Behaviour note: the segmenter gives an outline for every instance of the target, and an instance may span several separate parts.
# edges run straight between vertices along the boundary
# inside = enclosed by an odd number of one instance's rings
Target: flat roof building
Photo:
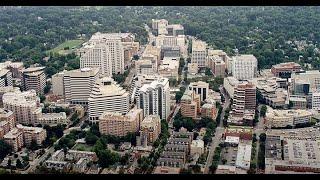
[[[257,69],[258,63],[256,57],[252,55],[237,55],[239,56],[234,56],[233,62],[232,73],[233,77],[234,77],[239,80],[248,80],[253,78],[257,76]]]
[[[40,99],[37,95],[35,90],[32,90],[23,92],[18,91],[5,93],[2,98],[3,98],[3,102],[4,108],[13,112],[16,120],[18,123],[25,124],[35,124],[38,118],[41,114],[42,110],[40,106]]]
[[[89,103],[88,107],[89,111],[89,117],[90,121],[95,122],[98,120],[100,115],[105,112],[115,112],[123,114],[126,114],[129,110],[129,106],[130,94],[112,79],[113,78],[107,77],[103,77],[105,78],[98,79],[91,91],[90,96],[88,99]]]
[[[83,69],[78,69],[64,72],[64,92],[66,102],[70,103],[71,104],[76,104],[87,105],[90,94],[91,91],[94,86],[96,80],[98,79],[99,75],[99,68],[81,68]]]
[[[138,131],[140,126],[140,122],[142,121],[143,117],[142,109],[132,109],[125,115],[119,113],[111,112],[104,112],[99,118],[99,130],[101,134],[111,135],[118,136],[125,136],[129,133],[134,133]]]

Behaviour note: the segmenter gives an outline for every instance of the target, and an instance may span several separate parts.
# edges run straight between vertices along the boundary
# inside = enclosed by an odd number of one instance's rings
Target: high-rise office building
[[[52,93],[55,95],[60,97],[64,97],[64,80],[63,82],[64,76],[64,72],[66,71],[62,71],[62,72],[57,73],[53,75],[51,79],[52,85]]]
[[[99,75],[99,68],[83,68],[81,69],[73,70],[64,72],[64,93],[66,102],[73,104],[81,104],[86,105],[92,89]]]
[[[258,65],[256,57],[252,55],[239,55],[234,57],[233,64],[232,72],[233,76],[234,77],[239,80],[248,80],[253,78],[257,76],[257,67]]]
[[[98,80],[97,81],[92,89],[88,102],[89,120],[93,122],[97,122],[99,120],[99,116],[105,112],[114,112],[122,114],[126,114],[129,110],[130,103],[129,102],[130,98],[130,94],[112,79],[113,78],[107,77],[105,77]]]
[[[80,68],[91,67],[100,67],[103,75],[110,76],[110,74],[116,74],[124,72],[124,48],[122,42],[124,33],[104,33],[96,32],[91,38],[88,42],[84,44],[83,48],[81,48],[80,53]]]
[[[35,90],[37,93],[38,94],[42,94],[44,93],[44,89],[46,85],[46,76],[44,72],[45,67],[32,67],[25,69],[21,70],[21,77],[22,89],[25,91],[31,90]]]
[[[90,47],[87,46],[86,48],[89,48],[81,55],[80,62],[80,66],[81,68],[85,68],[89,67],[92,68],[98,68],[99,66],[102,75],[111,77],[112,75],[111,63],[111,59],[108,45],[104,44],[94,44]]]
[[[207,44],[205,42],[198,40],[193,40],[192,43],[192,52],[191,63],[197,63],[199,68],[204,68],[206,66],[207,50]]]
[[[234,91],[233,106],[232,110],[234,116],[243,116],[245,110],[255,110],[256,106],[256,87],[254,84],[250,83],[245,83],[247,84],[239,84],[235,87]]]
[[[188,88],[193,91],[197,94],[201,95],[200,96],[201,101],[205,101],[207,99],[209,90],[209,84],[205,82],[201,81],[197,81],[199,82],[194,82],[190,83]]]

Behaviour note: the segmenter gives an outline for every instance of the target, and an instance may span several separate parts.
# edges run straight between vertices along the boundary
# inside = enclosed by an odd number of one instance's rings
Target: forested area
[[[151,23],[151,19],[166,18],[171,23],[181,23],[185,28],[185,34],[195,36],[205,41],[215,48],[224,50],[231,55],[235,53],[234,49],[238,49],[239,53],[253,53],[259,61],[259,68],[269,67],[273,64],[288,61],[298,61],[302,63],[310,63],[315,69],[320,67],[319,53],[317,48],[320,38],[319,25],[320,7],[140,7],[126,7],[121,7],[22,7],[2,8],[0,12],[0,61],[9,58],[23,61],[27,64],[38,63],[46,56],[45,52],[68,40],[76,39],[80,36],[87,40],[94,33],[98,31],[105,32],[130,32],[135,33],[137,38],[143,45],[147,40],[147,35],[142,23]],[[79,61],[73,57],[73,61]]]

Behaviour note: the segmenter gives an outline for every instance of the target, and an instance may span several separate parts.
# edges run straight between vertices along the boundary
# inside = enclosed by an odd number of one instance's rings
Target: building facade
[[[204,68],[206,66],[207,50],[207,44],[205,42],[198,40],[193,40],[192,43],[192,54],[191,63],[197,63],[199,68]]]
[[[4,108],[13,112],[16,120],[19,123],[27,125],[30,124],[35,124],[35,123],[42,112],[42,110],[40,106],[40,98],[36,95],[36,91],[35,90],[32,90],[23,92],[18,91],[14,92],[9,92],[3,95],[3,102]]]
[[[204,100],[208,98],[209,86],[209,84],[205,82],[201,81],[197,81],[199,82],[194,82],[190,83],[188,89],[194,91],[195,93],[200,95],[201,102],[202,101],[206,101]]]
[[[118,136],[125,136],[129,133],[134,133],[138,131],[139,131],[140,123],[143,119],[143,113],[142,109],[132,109],[125,115],[119,113],[109,112],[104,112],[99,118],[99,130],[101,134],[111,135]]]
[[[105,112],[114,112],[122,114],[126,114],[129,110],[129,106],[130,94],[112,79],[113,78],[107,77],[105,77],[98,80],[97,81],[91,91],[90,96],[88,99],[88,102],[89,120],[93,122],[97,122],[99,120],[99,116],[103,114]]]
[[[37,94],[42,94],[44,93],[44,89],[46,85],[46,76],[44,72],[45,67],[32,67],[25,69],[21,70],[21,79],[22,89],[25,91],[31,90],[35,90]]]
[[[247,84],[240,84],[235,87],[234,94],[233,103],[232,114],[235,116],[243,116],[246,109],[247,110],[255,110],[256,106],[256,87],[254,84],[250,83],[245,83]]]
[[[147,115],[141,123],[140,128],[140,136],[143,140],[143,138],[147,138],[148,145],[149,144],[151,144],[155,142],[158,138],[161,132],[161,123],[160,116],[158,115],[149,115],[148,117]]]
[[[95,82],[98,78],[99,74],[99,69],[97,68],[84,68],[80,69],[74,70],[64,72],[64,89],[65,101],[71,104],[78,104],[87,105],[91,90],[94,86]]]
[[[169,80],[166,78],[160,78],[150,83],[152,84],[146,84],[141,87],[138,93],[138,97],[137,102],[138,108],[143,109],[144,116],[151,115],[159,115],[161,119],[167,119],[169,115],[170,111],[170,97]]]
[[[252,55],[239,55],[234,57],[233,64],[232,72],[233,76],[234,77],[239,80],[246,80],[251,79],[257,76],[257,69],[258,63],[256,57]]]

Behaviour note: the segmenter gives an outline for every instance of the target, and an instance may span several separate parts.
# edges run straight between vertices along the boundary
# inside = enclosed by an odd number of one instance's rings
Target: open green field
[[[80,143],[76,144],[72,149],[74,150],[85,151],[92,151],[92,149],[93,147],[86,144],[81,144]]]
[[[71,53],[85,41],[83,40],[71,40],[67,41],[48,51],[47,50],[48,55],[50,52],[57,53],[61,55],[66,55]],[[65,51],[65,48],[69,48],[67,49]]]

